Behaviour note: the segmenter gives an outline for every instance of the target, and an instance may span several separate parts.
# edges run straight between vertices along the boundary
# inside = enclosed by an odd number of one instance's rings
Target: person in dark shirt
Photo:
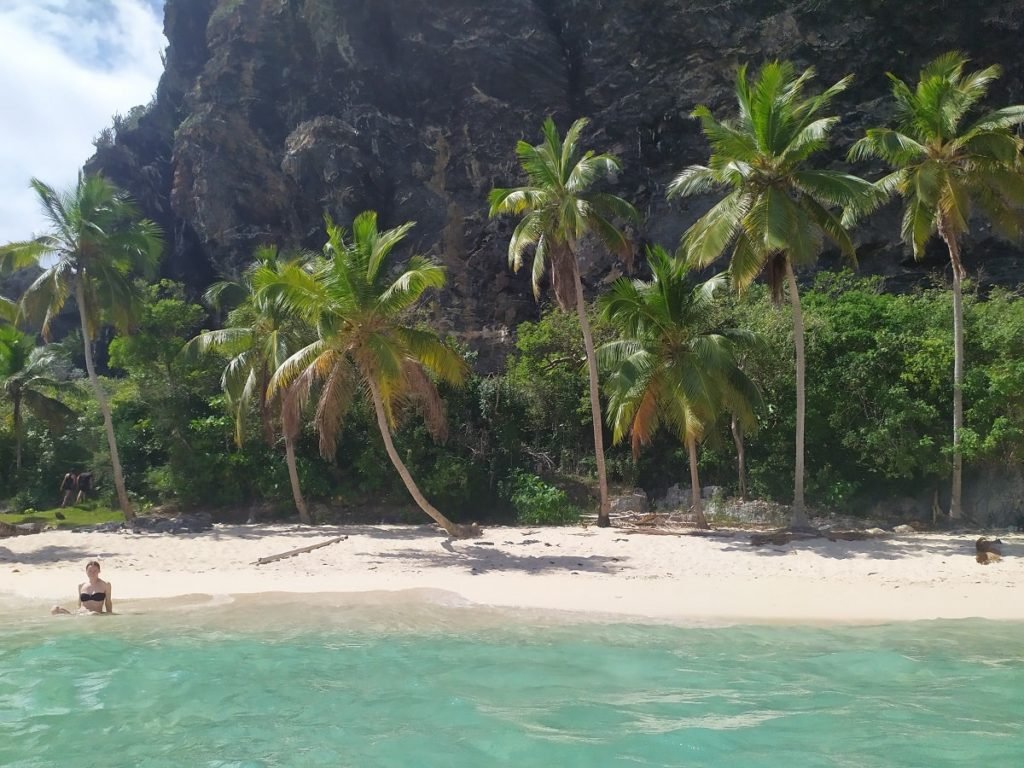
[[[76,504],[83,500],[92,489],[92,481],[93,477],[91,472],[81,472],[77,478],[77,485],[78,493],[75,502]]]
[[[61,508],[65,507],[70,499],[75,496],[76,491],[78,491],[78,474],[73,470],[66,473],[63,478],[60,485],[60,491],[63,492],[63,498],[60,504]]]

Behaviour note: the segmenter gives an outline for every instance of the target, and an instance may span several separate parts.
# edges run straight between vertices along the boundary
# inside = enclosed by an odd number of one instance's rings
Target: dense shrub
[[[502,492],[515,510],[517,522],[522,525],[568,525],[579,522],[581,511],[571,504],[565,491],[545,482],[535,474],[516,470],[502,485]]]

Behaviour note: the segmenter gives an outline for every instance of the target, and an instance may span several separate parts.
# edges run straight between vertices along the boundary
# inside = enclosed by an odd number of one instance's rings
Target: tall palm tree
[[[386,451],[414,501],[452,537],[477,536],[479,528],[454,524],[425,499],[396,450],[391,433],[402,405],[419,405],[434,435],[444,436],[446,427],[443,405],[428,372],[447,383],[462,383],[468,370],[465,361],[432,332],[407,325],[409,311],[415,307],[428,289],[444,287],[445,269],[422,257],[414,255],[394,278],[388,269],[388,257],[414,224],[408,223],[380,233],[376,213],[369,211],[356,216],[349,241],[344,230],[328,219],[324,258],[304,267],[294,263],[276,274],[264,270],[254,275],[254,287],[270,301],[279,302],[317,330],[319,338],[284,361],[271,378],[269,392],[283,394],[285,423],[296,423],[315,386],[320,389],[313,421],[319,433],[321,454],[332,461],[344,419],[358,395],[369,394]]]
[[[163,248],[160,228],[152,222],[141,218],[126,193],[99,176],[80,174],[75,188],[60,193],[36,178],[31,181],[51,230],[29,241],[9,244],[0,248],[0,261],[17,263],[34,262],[43,268],[42,274],[29,286],[21,300],[22,313],[29,319],[41,319],[43,337],[49,339],[51,324],[72,294],[78,307],[87,372],[102,415],[111,458],[114,482],[121,509],[127,520],[135,517],[126,490],[108,401],[95,370],[91,344],[105,320],[121,331],[128,331],[140,312],[142,297],[134,278],[149,276],[155,269]]]
[[[581,325],[586,353],[600,498],[598,526],[610,526],[610,509],[604,451],[598,372],[592,332],[588,318],[577,256],[579,243],[589,233],[596,234],[611,251],[629,261],[632,256],[632,245],[614,221],[638,222],[639,216],[631,204],[612,194],[591,190],[598,178],[620,169],[619,161],[610,154],[596,154],[591,150],[580,152],[579,140],[589,121],[582,118],[575,121],[562,140],[552,119],[548,117],[542,128],[543,142],[535,147],[522,140],[516,145],[516,153],[529,182],[527,186],[512,188],[494,188],[489,195],[490,215],[510,214],[523,216],[509,242],[508,255],[510,267],[517,272],[521,268],[526,251],[533,247],[532,284],[535,297],[539,297],[541,279],[547,271],[558,303],[564,312],[574,305]]]
[[[894,170],[877,184],[888,195],[897,194],[905,200],[901,236],[912,246],[915,258],[922,258],[928,240],[937,233],[947,247],[952,267],[954,334],[953,439],[953,469],[950,517],[957,520],[962,514],[962,458],[960,446],[963,420],[964,332],[962,281],[966,275],[961,256],[961,242],[967,233],[974,209],[986,216],[1000,233],[1017,240],[1024,231],[1024,142],[1014,130],[1024,123],[1024,105],[1009,106],[983,114],[968,123],[968,116],[985,96],[990,84],[1002,74],[996,65],[973,72],[964,72],[968,60],[959,52],[949,52],[929,63],[921,72],[915,89],[889,73],[896,110],[896,128],[873,128],[850,150],[851,159],[880,158]]]
[[[669,184],[669,198],[726,190],[727,194],[684,233],[681,248],[691,263],[702,268],[728,253],[731,281],[742,292],[760,273],[765,272],[776,304],[781,303],[784,283],[788,288],[794,324],[797,401],[793,527],[807,527],[804,496],[805,373],[803,320],[794,268],[815,262],[827,237],[847,256],[854,259],[855,249],[836,207],[866,211],[879,203],[881,195],[870,183],[844,172],[811,168],[811,157],[827,147],[828,135],[839,118],[822,114],[851,81],[848,76],[815,96],[805,94],[815,72],[810,68],[798,75],[790,62],[767,63],[752,80],[740,66],[735,86],[739,114],[730,119],[717,121],[706,106],[694,111],[713,150],[707,166],[689,166]]]
[[[277,276],[295,262],[280,261],[276,247],[268,246],[257,249],[254,262],[239,281],[221,281],[210,286],[205,295],[207,302],[220,308],[225,302],[236,304],[229,313],[224,329],[202,332],[184,346],[185,354],[199,354],[212,351],[229,357],[221,378],[221,386],[235,425],[235,443],[240,447],[243,443],[249,409],[255,401],[260,416],[264,438],[269,446],[276,441],[275,401],[267,396],[272,375],[289,356],[308,341],[298,321],[280,300],[275,300],[254,290],[253,281],[257,274],[265,280]],[[301,491],[296,462],[294,445],[299,425],[291,419],[283,430],[286,459],[294,503],[302,523],[311,524],[312,520]]]
[[[22,462],[23,426],[23,407],[27,407],[36,417],[47,424],[51,431],[60,432],[69,418],[73,416],[73,411],[50,393],[58,391],[63,377],[58,357],[45,347],[37,347],[33,338],[19,332],[11,326],[0,327],[0,376],[5,394],[11,403],[16,449],[16,468],[20,470]]]
[[[661,247],[649,249],[648,259],[652,273],[651,281],[619,279],[599,302],[603,316],[619,330],[621,339],[603,345],[597,353],[603,368],[612,372],[605,385],[614,443],[631,434],[634,459],[662,423],[672,430],[687,448],[691,475],[692,505],[700,527],[708,527],[702,508],[696,450],[723,411],[729,410],[750,429],[756,422],[754,412],[760,405],[760,391],[737,364],[736,347],[751,344],[755,337],[748,331],[714,327],[712,313],[715,296],[727,283],[722,275],[699,284],[689,279],[686,263],[670,257]]]

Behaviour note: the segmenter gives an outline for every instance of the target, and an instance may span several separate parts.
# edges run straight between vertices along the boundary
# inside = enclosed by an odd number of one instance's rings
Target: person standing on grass
[[[75,494],[79,487],[79,480],[77,474],[73,469],[64,475],[60,485],[60,490],[63,494],[62,502],[59,507],[64,508],[68,502]]]
[[[91,472],[82,472],[77,477],[77,481],[76,485],[78,492],[75,501],[76,504],[80,503],[92,489],[92,481],[93,477]]]

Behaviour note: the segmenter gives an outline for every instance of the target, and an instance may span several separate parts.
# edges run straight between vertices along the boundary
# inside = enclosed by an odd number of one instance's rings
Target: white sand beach
[[[1002,535],[1005,558],[986,567],[974,562],[974,535],[908,534],[861,541],[800,540],[786,545],[751,546],[749,532],[708,536],[654,535],[614,528],[490,528],[477,540],[449,541],[432,526],[380,526],[316,527],[256,525],[217,526],[210,532],[189,535],[49,532],[0,540],[0,594],[38,602],[42,612],[55,602],[74,607],[76,585],[84,579],[84,564],[94,557],[103,563],[102,577],[112,582],[115,609],[130,607],[133,601],[189,595],[240,595],[258,593],[336,593],[425,589],[448,592],[479,605],[576,611],[657,621],[788,622],[874,622],[973,617],[1024,621],[1024,535]],[[326,547],[261,566],[258,559],[339,536],[348,538]]]

